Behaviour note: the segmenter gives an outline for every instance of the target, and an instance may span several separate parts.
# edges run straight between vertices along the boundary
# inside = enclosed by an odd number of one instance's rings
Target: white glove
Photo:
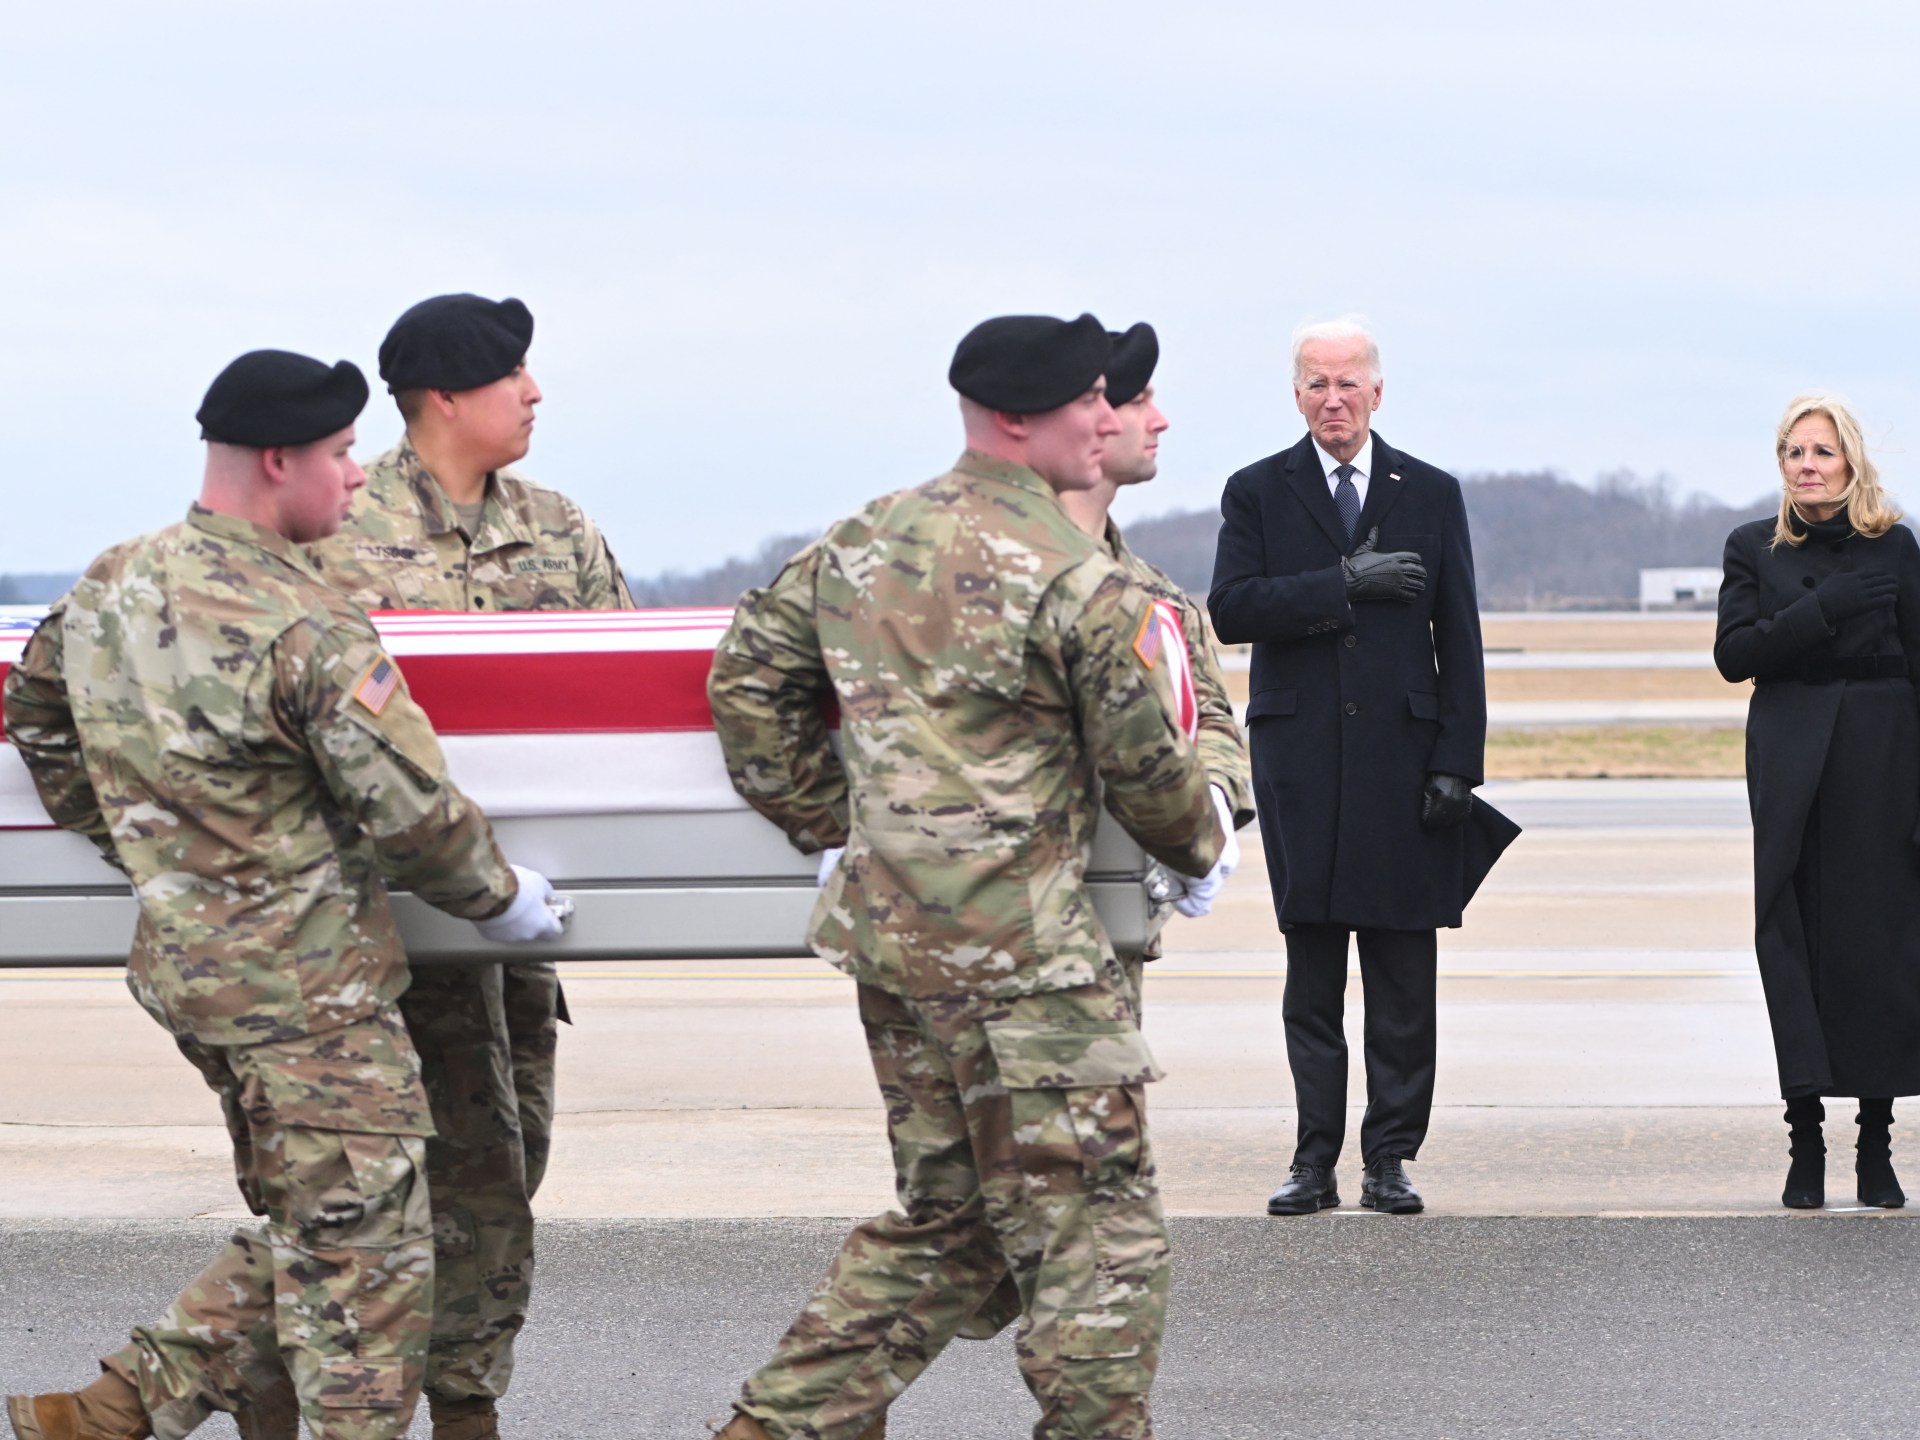
[[[817,875],[817,888],[824,888],[844,853],[844,847],[829,847],[820,853]]]
[[[1239,864],[1240,850],[1233,822],[1232,807],[1223,789],[1213,784],[1211,791],[1217,816],[1225,839],[1216,863],[1205,877],[1185,880],[1185,894],[1174,899],[1173,904],[1178,912],[1190,918],[1199,918],[1209,913],[1213,901],[1223,888],[1226,880]]]
[[[493,918],[474,921],[482,937],[496,943],[513,944],[558,939],[564,932],[564,922],[546,903],[553,892],[550,882],[536,871],[517,865],[512,865],[520,886],[515,898],[505,911]]]

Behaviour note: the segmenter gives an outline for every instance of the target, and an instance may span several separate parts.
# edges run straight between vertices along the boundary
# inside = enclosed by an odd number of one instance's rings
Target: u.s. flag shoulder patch
[[[1144,665],[1150,669],[1155,666],[1166,643],[1165,626],[1159,607],[1151,603],[1142,618],[1141,624],[1133,644],[1134,651]]]
[[[363,676],[352,692],[353,699],[376,717],[380,715],[398,687],[400,676],[398,669],[388,657],[382,654]]]

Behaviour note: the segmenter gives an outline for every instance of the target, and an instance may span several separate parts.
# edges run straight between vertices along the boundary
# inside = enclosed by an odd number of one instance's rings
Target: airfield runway
[[[1887,1435],[1910,1432],[1920,1235],[1895,1214],[1852,1207],[1845,1106],[1835,1104],[1828,1212],[1790,1216],[1777,1206],[1785,1149],[1763,1004],[1750,957],[1750,836],[1740,781],[1496,783],[1482,792],[1527,827],[1455,932],[1443,932],[1439,1100],[1427,1148],[1411,1171],[1431,1208],[1412,1220],[1357,1212],[1358,1157],[1342,1162],[1343,1211],[1311,1219],[1267,1220],[1262,1202],[1286,1170],[1294,1119],[1278,1014],[1284,968],[1255,846],[1214,917],[1175,924],[1169,957],[1148,970],[1146,1030],[1170,1078],[1150,1092],[1156,1150],[1179,1250],[1175,1316],[1158,1400],[1163,1436]],[[892,1181],[847,981],[821,964],[786,962],[576,966],[566,976],[576,1025],[563,1036],[562,1117],[546,1189],[541,1299],[525,1342],[509,1435],[691,1436],[792,1313],[850,1218],[887,1205]],[[196,1269],[238,1207],[211,1098],[110,974],[0,975],[0,1375],[9,1386],[63,1384]],[[899,1408],[896,1437],[1023,1435],[1032,1415],[1004,1345],[960,1345]]]

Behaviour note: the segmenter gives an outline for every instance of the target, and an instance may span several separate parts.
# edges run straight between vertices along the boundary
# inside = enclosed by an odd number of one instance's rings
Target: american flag
[[[384,654],[360,681],[353,693],[353,698],[375,715],[380,714],[399,682],[399,671]]]

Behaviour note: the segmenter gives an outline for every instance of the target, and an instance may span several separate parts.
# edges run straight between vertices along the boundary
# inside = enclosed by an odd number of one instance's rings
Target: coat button
[[[476,608],[485,608],[486,604],[486,597],[483,595],[478,595],[474,597],[474,604]]]
[[[1354,648],[1357,644],[1357,636],[1350,633],[1344,638],[1344,645],[1348,648]]]
[[[1815,588],[1816,582],[1812,576],[1805,576],[1803,579],[1803,586],[1810,589]]]
[[[1354,702],[1348,702],[1344,708],[1345,714],[1349,716],[1357,715],[1359,708],[1358,704]]]

